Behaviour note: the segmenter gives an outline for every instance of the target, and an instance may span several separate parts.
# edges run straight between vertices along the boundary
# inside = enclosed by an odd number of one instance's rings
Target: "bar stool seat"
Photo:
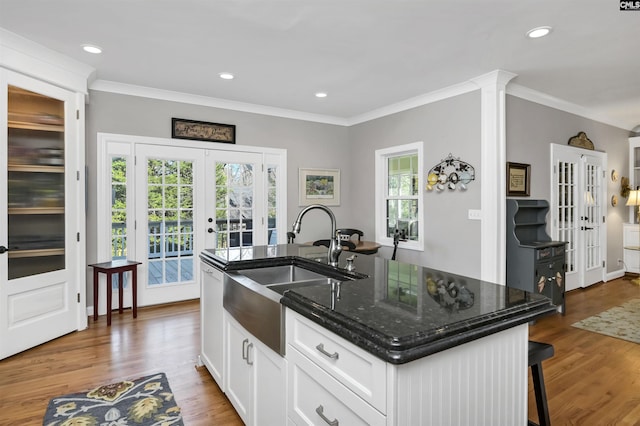
[[[531,369],[539,421],[539,425],[529,420],[528,423],[529,426],[550,426],[550,420],[543,374],[542,369],[542,361],[554,356],[554,349],[552,345],[533,341],[528,341],[528,364]]]
[[[107,277],[107,325],[111,326],[112,292],[112,275],[118,273],[119,307],[119,313],[123,313],[123,276],[125,272],[131,272],[132,276],[132,305],[133,317],[137,318],[137,267],[141,262],[120,259],[107,262],[98,263],[89,265],[93,270],[93,277],[94,321],[98,319],[98,286],[99,282],[98,273],[105,273]]]

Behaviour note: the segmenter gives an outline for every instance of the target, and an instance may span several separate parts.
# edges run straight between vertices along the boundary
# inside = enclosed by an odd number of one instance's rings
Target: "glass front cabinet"
[[[7,271],[9,280],[59,270],[65,269],[65,105],[64,101],[8,84],[8,113],[7,162],[8,180],[7,184],[8,202],[8,260]]]
[[[32,56],[16,54],[12,49],[12,55],[0,55],[0,168],[0,282],[0,360],[75,330],[86,328],[86,291],[84,189],[84,98],[86,90],[86,78],[77,80],[76,88],[67,77],[75,74],[53,69],[49,63],[35,66],[39,61]],[[59,82],[42,74],[48,69]],[[23,73],[18,71],[22,65],[28,69]],[[0,43],[0,54],[7,47]]]

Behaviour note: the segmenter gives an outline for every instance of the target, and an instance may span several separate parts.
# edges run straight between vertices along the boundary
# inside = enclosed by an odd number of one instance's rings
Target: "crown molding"
[[[160,89],[142,86],[121,83],[105,80],[96,80],[88,87],[92,90],[149,98],[190,104],[237,111],[273,116],[335,125],[344,126],[348,126],[347,120],[339,117],[308,113],[280,108],[234,101]]]
[[[510,95],[536,103],[566,112],[585,118],[622,129],[631,131],[632,130],[627,123],[619,122],[604,114],[599,113],[593,110],[552,96],[515,83],[507,84],[506,93]]]
[[[0,66],[19,72],[66,89],[85,94],[87,93],[87,82],[95,72],[94,68],[83,63],[70,58],[0,27]]]
[[[358,124],[404,111],[453,97],[473,91],[477,91],[479,87],[470,80],[411,98],[380,108],[371,111],[357,116],[352,117],[347,120],[349,126]]]

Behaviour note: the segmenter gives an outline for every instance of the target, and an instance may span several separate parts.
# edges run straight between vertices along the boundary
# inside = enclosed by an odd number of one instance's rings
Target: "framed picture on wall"
[[[336,206],[340,205],[340,169],[321,169],[299,168],[299,205],[304,206],[312,204],[322,204],[328,206]]]
[[[530,196],[530,164],[507,162],[507,177],[506,181],[507,185],[507,196]]]

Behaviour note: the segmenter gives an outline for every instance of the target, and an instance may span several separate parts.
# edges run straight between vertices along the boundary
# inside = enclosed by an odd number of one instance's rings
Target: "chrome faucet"
[[[298,215],[293,225],[292,230],[293,234],[299,234],[301,227],[301,221],[304,215],[309,211],[313,209],[320,209],[326,212],[329,216],[331,220],[331,235],[328,253],[328,263],[332,266],[337,267],[340,254],[342,250],[338,235],[336,229],[336,221],[334,213],[326,206],[318,204],[313,204],[304,208]]]

